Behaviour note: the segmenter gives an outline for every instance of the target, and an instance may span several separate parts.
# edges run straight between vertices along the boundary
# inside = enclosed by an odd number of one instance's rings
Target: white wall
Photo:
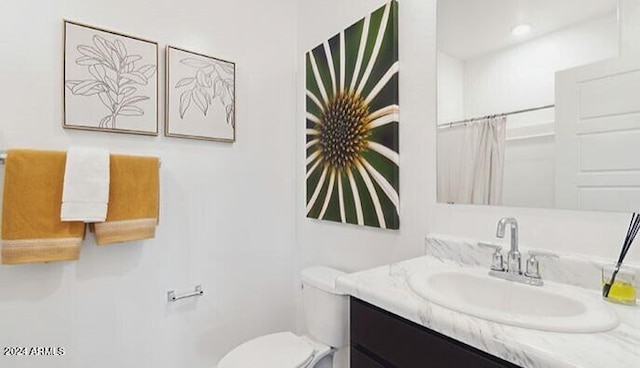
[[[640,24],[638,20],[640,17],[640,2],[637,0],[619,0],[620,14],[620,23],[621,53],[625,55],[640,57]]]
[[[438,75],[437,82],[438,104],[438,125],[458,121],[464,119],[465,67],[464,62],[441,51],[438,51],[437,58],[437,63]]]
[[[504,161],[503,194],[503,203],[512,206],[528,207],[555,208],[555,141],[553,136],[544,136],[542,137],[510,140],[506,141]]]
[[[243,340],[266,333],[295,327],[294,283],[294,183],[293,178],[295,141],[293,102],[295,98],[295,0],[262,1],[258,0],[213,1],[197,0],[114,0],[108,3],[92,0],[64,0],[4,1],[0,2],[0,74],[2,117],[0,121],[0,148],[21,147],[64,149],[73,144],[103,147],[119,152],[160,156],[162,160],[161,179],[161,220],[155,240],[97,248],[89,238],[83,246],[79,262],[0,267],[0,346],[58,346],[66,348],[65,357],[0,357],[0,367],[134,368],[212,367],[222,355]],[[237,61],[237,141],[234,145],[199,141],[65,130],[61,129],[62,18],[79,21],[159,41],[161,73],[164,69],[164,46],[168,44]],[[168,305],[166,301],[167,290],[187,291],[202,282],[205,296]]]
[[[613,15],[577,25],[557,32],[552,33],[519,45],[465,61],[464,109],[465,117],[469,118],[545,105],[554,103],[554,72],[618,56],[618,30],[616,17]]]

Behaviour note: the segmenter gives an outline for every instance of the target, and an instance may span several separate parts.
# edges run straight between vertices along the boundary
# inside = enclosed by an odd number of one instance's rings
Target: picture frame
[[[165,136],[232,143],[235,142],[236,130],[235,82],[236,66],[233,62],[172,46],[167,46],[166,55]]]
[[[158,136],[159,108],[158,43],[140,38],[101,28],[64,19],[63,98],[63,128],[85,130]]]

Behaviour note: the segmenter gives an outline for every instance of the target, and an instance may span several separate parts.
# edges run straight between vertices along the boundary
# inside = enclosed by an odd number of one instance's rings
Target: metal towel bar
[[[0,151],[0,165],[4,165],[7,157],[6,151]],[[162,163],[160,159],[159,162],[159,167],[161,167]]]
[[[194,292],[184,294],[176,296],[175,291],[173,290],[167,292],[167,300],[170,302],[174,302],[181,299],[189,298],[199,296],[203,296],[204,292],[201,285],[196,285],[198,286],[195,286]]]

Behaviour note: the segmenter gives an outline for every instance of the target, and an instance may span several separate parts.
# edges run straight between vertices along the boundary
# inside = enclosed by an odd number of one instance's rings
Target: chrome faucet
[[[510,226],[511,232],[510,249],[507,255],[507,271],[511,273],[520,274],[521,272],[521,255],[518,248],[518,224],[515,218],[510,217],[500,219],[497,226],[496,236],[499,238],[504,238],[506,225],[509,224]]]
[[[499,238],[504,238],[507,224],[509,224],[511,233],[510,245],[510,249],[507,255],[507,260],[505,263],[502,253],[502,246],[480,242],[477,245],[494,250],[489,275],[500,278],[521,283],[538,286],[542,286],[543,282],[540,271],[540,266],[537,257],[557,258],[558,256],[551,253],[540,251],[529,251],[530,256],[526,264],[526,273],[522,269],[521,255],[518,244],[519,237],[518,230],[518,224],[516,219],[511,217],[500,219],[497,226],[496,236]]]

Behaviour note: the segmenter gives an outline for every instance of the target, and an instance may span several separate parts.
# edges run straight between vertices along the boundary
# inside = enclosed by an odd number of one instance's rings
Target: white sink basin
[[[606,331],[616,327],[619,322],[615,311],[595,293],[591,294],[585,290],[559,284],[547,283],[543,287],[525,285],[488,276],[488,271],[460,269],[458,270],[438,270],[414,273],[409,279],[409,285],[417,294],[434,303],[452,310],[499,323],[534,329],[559,332],[589,333]]]

